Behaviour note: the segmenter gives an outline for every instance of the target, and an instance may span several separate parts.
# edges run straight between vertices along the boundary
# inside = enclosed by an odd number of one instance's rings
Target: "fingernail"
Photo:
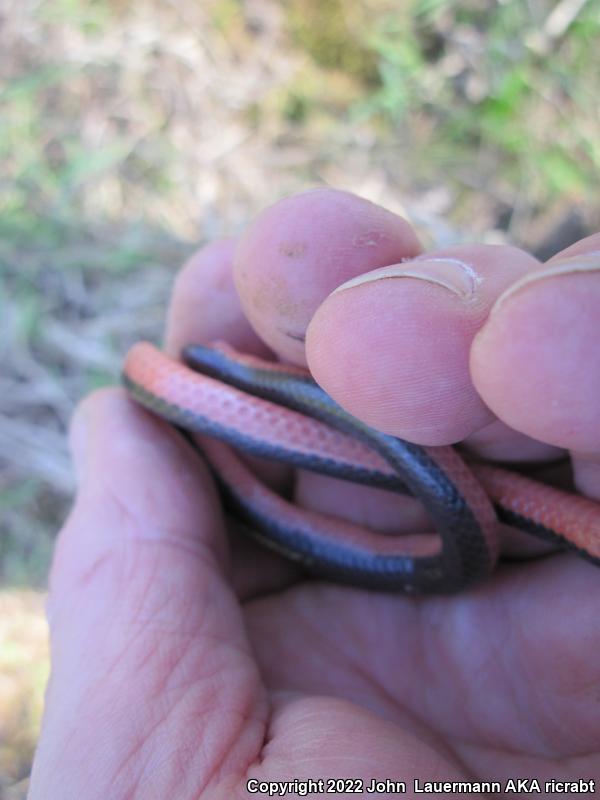
[[[469,265],[457,259],[449,258],[429,258],[420,258],[397,264],[380,268],[366,274],[358,276],[342,284],[334,290],[332,294],[338,293],[365,284],[383,280],[399,278],[412,278],[422,280],[445,288],[462,298],[468,298],[475,294],[476,289],[481,280],[476,271]]]
[[[557,276],[589,272],[600,271],[600,251],[593,252],[551,262],[542,268],[526,275],[510,286],[496,301],[490,312],[493,313],[510,297],[529,285]]]
[[[84,471],[87,445],[88,429],[89,425],[87,412],[81,406],[76,412],[72,421],[69,434],[69,443],[74,464],[77,481],[79,481]]]

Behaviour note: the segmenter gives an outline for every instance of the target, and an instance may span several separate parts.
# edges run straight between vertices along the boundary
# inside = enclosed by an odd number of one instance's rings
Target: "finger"
[[[179,272],[175,282],[169,307],[165,343],[165,350],[175,357],[179,357],[183,348],[190,343],[204,344],[223,339],[240,351],[266,358],[272,357],[264,342],[259,338],[245,316],[233,280],[233,260],[236,244],[235,240],[221,240],[208,245],[193,255]],[[261,477],[274,488],[290,479],[291,471],[270,461],[248,458],[261,472]]]
[[[236,244],[234,240],[222,240],[211,244],[200,250],[189,259],[176,278],[168,313],[165,350],[175,357],[179,357],[183,348],[190,343],[205,344],[222,339],[242,352],[269,358],[272,354],[254,331],[245,316],[233,281],[232,262]],[[247,460],[259,471],[262,480],[277,489],[291,480],[292,471],[279,464],[246,456]]]
[[[358,278],[324,302],[308,329],[307,350],[311,368],[322,385],[346,408],[375,427],[416,442],[431,445],[462,441],[464,449],[486,458],[512,461],[543,461],[561,452],[509,429],[492,415],[474,389],[469,372],[469,351],[476,332],[483,325],[492,304],[503,289],[537,263],[530,255],[511,247],[461,246],[435,253]],[[390,507],[395,503],[396,532],[431,530],[431,522],[416,520],[404,497],[380,502],[374,495],[364,495],[363,512],[380,522],[376,527],[387,531]],[[547,549],[527,536],[507,529],[503,531],[503,552],[522,555]],[[339,514],[354,507],[348,501],[339,504]],[[312,507],[322,499],[316,492],[308,500]]]
[[[246,316],[261,338],[282,358],[305,365],[304,340],[306,328],[314,312],[327,295],[339,284],[363,272],[416,255],[421,249],[415,233],[405,220],[380,207],[349,193],[327,189],[318,189],[284,199],[262,213],[241,240],[236,254],[234,276]]]
[[[474,336],[483,324],[494,301],[504,289],[535,266],[536,259],[513,247],[472,245],[449,248],[413,260],[366,274],[342,286],[325,300],[312,319],[307,334],[307,355],[311,370],[319,383],[348,411],[379,430],[425,445],[442,445],[460,441],[492,422],[494,417],[474,388],[469,371],[469,352]]]
[[[311,316],[327,294],[340,283],[362,272],[419,253],[420,245],[410,226],[401,218],[384,209],[351,194],[323,188],[285,199],[264,211],[242,239],[236,253],[234,275],[245,313],[258,333],[281,358],[304,364],[304,333]],[[412,530],[413,523],[423,526],[423,512],[413,500],[383,492],[373,492],[299,470],[296,482],[295,501],[305,508],[334,513],[348,520],[367,523],[374,529],[384,531]]]
[[[326,294],[340,282],[374,267],[414,256],[419,248],[413,233],[403,221],[348,194],[328,191],[309,193],[281,202],[263,214],[240,243],[236,256],[235,278],[246,312],[261,335],[280,356],[303,363],[302,335],[307,319]],[[336,513],[352,521],[368,521],[374,529],[388,532],[392,525],[396,533],[423,526],[422,512],[413,501],[379,492],[358,491],[330,480],[300,472],[297,479],[295,498],[302,506],[327,513]],[[335,349],[342,336],[351,337],[355,320],[350,313],[346,330],[334,328],[325,336],[325,344],[334,350],[333,369],[347,381],[350,398],[360,396],[361,388],[373,386],[377,404],[381,383],[366,382],[351,352],[337,362]],[[503,255],[507,263],[502,265],[500,257],[494,267],[505,267],[504,274],[490,276],[489,285],[496,279],[496,294],[535,260],[518,250],[487,248]],[[369,365],[373,356],[370,340],[373,330],[380,330],[379,310],[367,307],[367,313],[362,315],[367,331],[358,346]],[[468,381],[468,339],[464,344],[461,365],[464,375],[463,384]],[[502,449],[502,432],[495,426],[496,440],[485,444],[487,450]],[[527,442],[522,450],[539,458],[547,451]],[[472,411],[468,406],[463,413],[469,424],[473,424]],[[396,360],[399,337],[391,340]],[[453,418],[454,408],[444,418],[445,425]],[[390,386],[388,374],[383,377],[384,390]],[[331,384],[321,377],[321,383],[331,391]],[[349,402],[348,410],[361,414]],[[495,295],[489,291],[488,308]],[[410,353],[412,344],[409,340],[406,350]],[[431,401],[431,392],[427,391],[427,402]],[[481,303],[481,318],[486,307]],[[347,349],[354,351],[354,341]],[[402,385],[400,398],[406,390]]]
[[[269,357],[269,350],[255,332],[245,316],[233,281],[232,266],[236,244],[235,240],[221,240],[208,245],[197,252],[190,258],[178,274],[173,289],[168,315],[165,342],[165,351],[178,358],[183,347],[191,343],[207,343],[223,338],[236,349],[263,357]]]
[[[165,348],[173,357],[180,357],[183,347],[191,343],[208,343],[223,339],[242,352],[269,358],[270,351],[254,331],[244,314],[233,280],[232,265],[236,244],[235,240],[222,240],[208,245],[193,255],[179,273],[175,281],[168,313]],[[290,582],[297,574],[284,559],[269,553],[250,540],[240,546],[241,535],[236,537],[236,546],[232,549],[233,569],[233,582],[239,597],[244,599],[274,590],[284,582]],[[293,482],[293,470],[280,464],[244,455],[244,460],[251,465],[262,481],[275,490],[279,490]]]
[[[90,397],[77,414],[72,436],[80,484],[75,507],[59,538],[51,577],[49,609],[53,664],[43,728],[31,784],[31,798],[98,798],[137,795],[152,797],[198,795],[217,769],[248,762],[261,748],[266,701],[246,637],[239,606],[226,581],[227,547],[218,499],[209,475],[176,433],[129,402],[119,390],[109,390]],[[200,749],[189,745],[202,740]]]
[[[555,257],[512,286],[498,299],[488,321],[475,340],[472,351],[471,364],[475,385],[488,406],[506,423],[515,429],[535,438],[572,451],[576,479],[581,490],[591,496],[600,498],[600,411],[597,403],[600,392],[600,361],[597,354],[600,334],[600,234],[581,242]]]
[[[296,485],[295,500],[302,507],[337,517],[385,534],[410,533],[423,533],[431,530],[431,520],[420,502],[409,496],[401,495],[380,489],[349,483],[341,480],[300,470]]]

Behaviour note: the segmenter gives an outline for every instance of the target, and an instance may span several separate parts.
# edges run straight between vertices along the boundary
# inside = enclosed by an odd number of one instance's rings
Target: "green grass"
[[[526,180],[530,201],[537,206],[548,205],[562,194],[585,202],[593,199],[600,166],[598,136],[600,117],[594,98],[600,69],[600,55],[597,45],[600,29],[600,2],[590,0],[566,29],[554,38],[545,28],[556,3],[454,3],[441,0],[422,0],[398,5],[392,14],[382,2],[382,14],[356,16],[356,27],[348,34],[349,19],[344,14],[341,0],[302,2],[302,22],[295,36],[319,66],[348,72],[362,83],[362,96],[348,108],[347,119],[375,122],[382,141],[409,139],[415,156],[412,170],[430,177],[443,172],[444,178],[455,182],[467,170],[478,173],[482,183],[507,183],[518,193]],[[309,116],[310,98],[303,98],[304,118]],[[299,11],[300,3],[291,3],[292,11]],[[335,22],[344,17],[344,26]]]

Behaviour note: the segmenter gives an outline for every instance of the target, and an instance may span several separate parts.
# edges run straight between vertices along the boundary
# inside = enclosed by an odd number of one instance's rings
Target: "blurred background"
[[[517,243],[545,257],[600,227],[600,104],[600,0],[467,0],[357,0],[35,0],[0,0],[0,800],[24,799],[48,670],[43,595],[53,539],[68,510],[74,485],[64,435],[73,406],[85,392],[117,380],[121,359],[129,344],[141,337],[159,340],[172,278],[192,249],[216,237],[237,234],[262,208],[287,194],[322,184],[354,191],[411,219],[429,246],[472,240]]]

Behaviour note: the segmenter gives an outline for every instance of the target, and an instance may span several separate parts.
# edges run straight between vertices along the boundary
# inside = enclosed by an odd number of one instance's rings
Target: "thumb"
[[[176,433],[129,402],[120,390],[105,390],[86,400],[76,415],[71,435],[79,483],[77,502],[58,540],[51,577],[48,609],[51,632],[52,669],[40,742],[33,770],[30,798],[62,798],[146,797],[197,796],[214,777],[215,765],[235,773],[235,763],[246,764],[262,746],[264,701],[256,667],[247,644],[240,608],[224,577],[227,566],[226,536],[218,498],[206,468]],[[241,736],[240,720],[257,720]]]

